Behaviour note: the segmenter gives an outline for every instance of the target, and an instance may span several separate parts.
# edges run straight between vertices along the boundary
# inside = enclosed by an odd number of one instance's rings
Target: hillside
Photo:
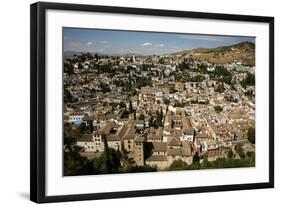
[[[202,61],[206,60],[213,63],[226,64],[232,63],[236,61],[239,61],[243,63],[241,64],[253,66],[255,65],[255,44],[250,42],[242,42],[242,43],[226,46],[214,48],[198,48],[190,50],[185,50],[174,53],[174,55],[192,55],[192,57],[196,60]]]

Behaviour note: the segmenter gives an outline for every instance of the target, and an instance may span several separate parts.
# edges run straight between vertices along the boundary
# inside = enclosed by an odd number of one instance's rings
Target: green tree
[[[156,113],[156,119],[155,124],[155,128],[161,127],[162,125],[162,120],[163,112],[161,115],[162,108],[160,112],[158,110]]]
[[[247,132],[247,136],[249,141],[253,144],[255,144],[255,128],[249,128]]]
[[[92,122],[91,120],[88,126],[90,132],[91,134],[94,130],[94,127]]]
[[[79,70],[80,69],[84,68],[83,67],[83,66],[80,62],[78,65]]]
[[[245,154],[243,150],[242,146],[239,142],[239,144],[237,144],[236,149],[237,153],[239,154],[240,158],[245,158]]]
[[[86,160],[88,159],[80,155],[80,151],[82,151],[82,148],[76,145],[76,138],[72,136],[70,136],[64,135],[64,167],[63,171],[65,176],[85,175],[92,174],[95,172],[93,164]]]
[[[166,98],[164,98],[164,104],[169,105],[170,104],[170,100]]]
[[[74,97],[73,97],[68,89],[64,89],[64,101],[65,105],[67,103],[73,103],[79,101]]]
[[[246,153],[246,156],[249,158],[255,158],[255,152],[249,151]]]
[[[119,103],[119,107],[122,108],[126,108],[126,104],[122,101]]]
[[[203,163],[202,161],[201,168],[203,169],[208,168],[209,164],[208,160],[208,156],[207,152],[204,156]]]
[[[252,86],[255,85],[255,75],[251,73],[247,73],[247,75],[245,79],[245,84],[248,85]]]
[[[108,84],[102,82],[101,84],[100,82],[100,87],[103,93],[106,93],[111,91],[111,90]]]
[[[84,133],[86,129],[86,123],[82,122],[81,123],[79,126],[80,133]]]
[[[197,151],[193,157],[193,163],[199,163],[200,161],[199,153]]]
[[[226,90],[225,89],[223,84],[222,84],[218,85],[218,87],[214,90],[217,92],[222,93]]]
[[[64,73],[70,74],[74,74],[73,69],[73,65],[72,64],[68,62],[64,62]]]
[[[253,99],[254,94],[253,90],[247,90],[244,94],[252,99]]]
[[[230,149],[227,154],[227,156],[229,159],[233,157],[233,153],[232,149]]]
[[[140,166],[135,166],[131,164],[130,164],[125,167],[120,169],[121,172],[125,173],[129,173],[144,172],[156,172],[157,170],[157,168],[156,167],[152,167],[148,165]]]
[[[140,120],[144,120],[145,117],[144,114],[140,113],[142,114],[140,114],[138,119]]]
[[[132,101],[130,99],[129,106],[129,112],[130,114],[134,112],[133,105],[132,106]]]
[[[163,111],[161,107],[160,115],[160,119],[161,121],[160,126],[164,126],[163,125],[164,116]]]
[[[154,121],[153,117],[150,117],[149,122],[149,127],[152,127],[154,125],[153,121]]]
[[[94,57],[97,61],[99,58],[99,57],[97,53],[95,53]]]
[[[171,165],[169,166],[168,170],[183,170],[187,169],[188,165],[183,161],[179,159],[180,160],[177,160],[173,161]]]
[[[107,147],[100,157],[93,159],[92,161],[94,165],[95,170],[98,170],[98,174],[107,173],[118,173],[121,168],[121,163],[120,163],[122,156],[120,151],[118,149],[117,151],[111,148],[109,148]]]
[[[215,106],[214,108],[217,113],[219,113],[223,111],[223,108],[220,106]]]
[[[121,166],[120,162],[121,156],[120,152],[110,148],[108,146],[107,140],[105,136],[103,136],[104,147],[104,151],[100,157],[95,161],[96,163],[96,168],[103,173],[113,173],[118,171],[118,170]]]

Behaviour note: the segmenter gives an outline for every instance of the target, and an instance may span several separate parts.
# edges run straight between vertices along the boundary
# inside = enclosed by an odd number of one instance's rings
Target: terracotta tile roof
[[[181,148],[174,148],[172,149],[168,149],[167,154],[169,156],[182,156]]]
[[[171,139],[169,143],[168,141],[168,146],[181,146],[181,143],[179,139],[175,137]]]
[[[109,134],[111,135],[106,136],[106,140],[109,142],[110,141],[120,141],[120,137],[119,136],[114,134]]]
[[[152,151],[155,152],[166,152],[167,150],[167,142],[153,142],[152,144],[153,146]]]
[[[146,141],[146,138],[147,134],[145,133],[140,135],[139,135],[135,138],[135,142],[142,142]]]

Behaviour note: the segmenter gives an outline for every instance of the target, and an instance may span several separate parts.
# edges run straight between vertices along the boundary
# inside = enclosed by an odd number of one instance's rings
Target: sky
[[[64,42],[64,51],[100,53],[110,55],[110,54],[114,55],[131,54],[151,55],[168,54],[183,50],[187,50],[195,48],[211,48],[235,44],[246,41],[255,43],[255,37],[249,37],[227,36],[191,34],[170,33],[148,32],[140,32],[112,30],[91,29],[71,28],[64,28],[63,32]]]

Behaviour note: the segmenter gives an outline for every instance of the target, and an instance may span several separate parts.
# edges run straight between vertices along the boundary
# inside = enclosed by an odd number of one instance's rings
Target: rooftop
[[[153,146],[152,151],[155,152],[166,152],[167,150],[167,142],[153,142],[152,145]]]
[[[156,161],[167,161],[167,156],[163,155],[151,155],[150,157],[145,160],[149,162]]]

